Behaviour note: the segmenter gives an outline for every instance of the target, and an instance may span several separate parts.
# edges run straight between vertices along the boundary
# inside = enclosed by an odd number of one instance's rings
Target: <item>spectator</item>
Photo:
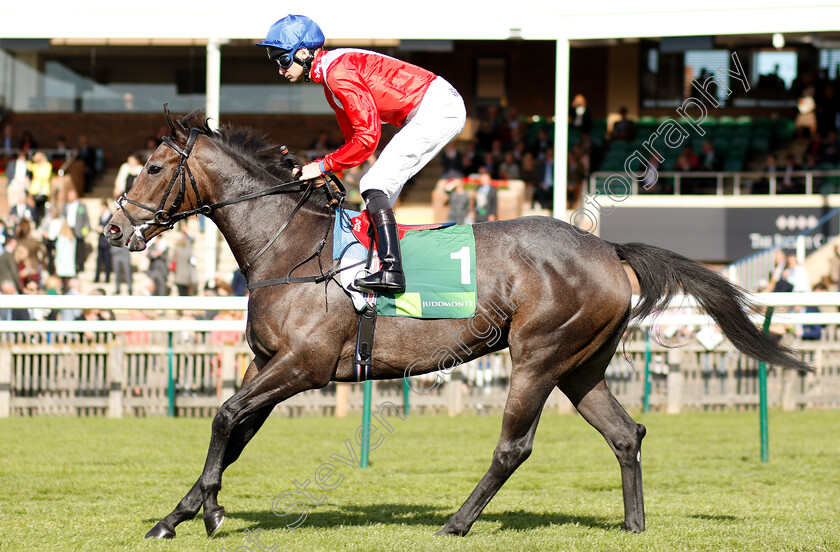
[[[520,168],[520,174],[521,178],[525,184],[525,205],[531,205],[532,203],[538,178],[538,166],[533,153],[527,150],[522,156]]]
[[[467,143],[466,152],[464,152],[462,156],[463,164],[463,173],[466,177],[477,172],[481,161],[478,151],[478,147],[476,141],[471,141]]]
[[[197,262],[192,251],[192,240],[186,232],[183,231],[179,233],[175,247],[173,260],[174,268],[173,280],[180,296],[187,296],[196,294],[196,287],[198,283],[198,275],[196,266]]]
[[[54,203],[48,211],[46,219],[42,223],[41,228],[43,233],[42,240],[44,246],[45,256],[45,263],[48,274],[55,275],[55,251],[56,241],[65,220],[59,213]]]
[[[833,164],[840,163],[840,140],[838,140],[838,134],[836,130],[832,129],[827,132],[824,141],[821,143],[819,157],[821,163],[831,163]]]
[[[46,205],[50,198],[51,188],[52,166],[44,153],[40,152],[36,152],[33,156],[31,162],[27,163],[27,170],[32,174],[28,192],[34,202],[33,220],[37,227],[40,223],[46,212]]]
[[[793,292],[810,292],[811,288],[809,276],[806,267],[798,262],[796,255],[788,255],[787,260],[786,279],[791,283]]]
[[[829,267],[827,278],[829,291],[837,292],[840,287],[840,241],[835,240],[832,246],[832,254],[828,261]]]
[[[546,152],[553,147],[553,140],[548,134],[547,130],[541,127],[537,132],[537,138],[534,149],[535,156],[540,160],[545,159]]]
[[[240,270],[235,270],[233,273],[230,284],[234,295],[239,296],[245,296],[248,294],[247,285],[247,281],[245,277]]]
[[[816,167],[816,163],[822,162],[821,158],[823,145],[823,137],[821,133],[817,132],[812,134],[809,141],[805,151],[805,155],[813,155],[816,161],[815,165]]]
[[[785,270],[787,266],[787,257],[783,249],[776,249],[774,253],[774,268],[769,281],[762,291],[767,292],[777,292],[781,290],[777,289],[779,281],[785,281],[786,286],[793,287],[785,279],[786,275]]]
[[[0,320],[7,321],[27,321],[30,319],[28,309],[22,309],[0,308]],[[18,291],[17,286],[12,281],[4,280],[0,284],[0,292],[4,295],[17,295]]]
[[[805,187],[804,183],[800,178],[794,177],[793,173],[801,169],[795,163],[794,156],[789,154],[786,158],[786,162],[781,177],[777,182],[778,190],[779,193],[786,193],[801,194],[805,192]]]
[[[690,145],[687,145],[678,157],[676,170],[687,172],[698,170],[699,158]]]
[[[168,247],[165,239],[163,235],[158,235],[149,242],[147,249],[147,253],[149,261],[149,266],[147,270],[147,274],[155,285],[151,294],[161,296],[169,296],[168,278],[169,274],[168,251]]]
[[[44,291],[40,287],[38,279],[34,277],[27,277],[23,283],[24,285],[23,295],[43,295]],[[51,313],[51,309],[41,308],[28,308],[29,320],[38,321],[47,320]]]
[[[0,282],[12,282],[18,294],[23,292],[23,287],[20,275],[18,263],[15,260],[13,252],[17,245],[16,240],[10,239],[3,244],[0,244]]]
[[[816,103],[814,99],[814,86],[809,86],[804,89],[802,94],[797,101],[797,106],[798,114],[795,120],[795,125],[797,132],[800,137],[807,138],[817,132]]]
[[[77,239],[71,226],[65,221],[62,225],[58,236],[56,240],[56,252],[55,261],[56,275],[62,279],[62,292],[67,294],[70,280],[77,276],[77,268],[76,255],[78,250],[76,243]]]
[[[713,143],[709,140],[704,140],[702,147],[702,152],[699,163],[699,169],[705,171],[719,171],[722,167],[722,160],[715,149]]]
[[[567,207],[572,210],[576,208],[576,204],[581,193],[585,179],[585,168],[579,155],[581,147],[577,146],[568,154],[567,169]]]
[[[578,129],[584,132],[589,132],[591,129],[592,119],[590,111],[587,105],[587,100],[583,94],[577,94],[574,98],[571,104],[569,116],[569,123],[572,128]]]
[[[483,164],[479,168],[479,173],[483,171],[490,175],[491,178],[496,179],[498,178],[498,166],[495,158],[492,152],[485,152],[483,158]]]
[[[777,163],[775,155],[771,154],[767,156],[764,170],[766,174],[751,184],[751,193],[756,194],[764,194],[769,193],[770,185],[770,179],[775,177],[780,168]]]
[[[78,155],[84,166],[84,187],[83,191],[86,193],[92,189],[97,173],[97,154],[95,148],[90,145],[87,136],[81,134],[78,139]]]
[[[492,128],[492,123],[488,120],[482,120],[480,126],[475,135],[475,140],[478,152],[483,155],[484,154],[491,151],[492,147],[492,143],[496,138]]]
[[[19,223],[16,237],[17,246],[15,253],[21,266],[21,278],[25,277],[31,274],[39,275],[45,264],[46,258],[46,252],[42,241],[35,238],[29,219],[24,219]]]
[[[661,164],[657,156],[653,154],[651,154],[648,161],[650,168],[646,173],[643,182],[643,187],[644,191],[656,193],[665,193],[668,191],[664,185],[664,183],[660,183],[658,174],[660,170]]]
[[[104,282],[109,283],[112,271],[112,251],[114,248],[107,240],[104,234],[104,229],[113,214],[110,208],[110,201],[103,199],[100,205],[100,213],[98,219],[97,231],[98,237],[97,257],[94,281],[96,283],[100,283],[100,276],[104,274]]]
[[[25,198],[30,186],[30,178],[28,173],[26,152],[19,151],[16,157],[7,164],[5,173],[8,179],[6,191],[7,202],[10,210],[19,204],[26,204]]]
[[[469,193],[465,190],[463,179],[458,178],[450,181],[444,188],[448,195],[449,213],[449,219],[454,221],[457,224],[464,224],[472,221],[468,219],[472,210],[472,200]]]
[[[66,282],[62,281],[62,287],[67,286],[63,291],[64,295],[71,296],[77,296],[81,295],[81,286],[80,281],[74,277],[68,279]],[[59,313],[58,318],[62,321],[76,321],[82,314],[82,309],[62,309]]]
[[[818,324],[796,324],[794,327],[794,335],[799,338],[805,340],[820,340],[822,335],[823,326]],[[819,307],[815,306],[810,306],[806,307],[798,306],[793,309],[794,312],[814,313],[820,313],[821,311]],[[814,288],[814,292],[824,292],[828,289],[822,284],[817,284]]]
[[[32,206],[32,200],[24,190],[19,191],[19,200],[10,205],[8,221],[10,232],[13,236],[17,232],[21,220],[26,220],[30,222],[34,220],[34,210]]]
[[[499,178],[505,180],[519,180],[521,177],[520,167],[516,160],[512,151],[508,151],[503,153],[502,161],[499,166]]]
[[[77,273],[82,272],[88,255],[88,247],[85,239],[90,230],[90,220],[87,208],[83,203],[78,200],[78,194],[74,188],[70,188],[67,192],[67,202],[62,213],[64,218],[72,229],[76,239],[76,251],[75,260]]]
[[[636,130],[635,124],[632,120],[628,119],[628,112],[627,108],[622,106],[619,111],[620,119],[613,126],[611,136],[611,140],[627,141],[631,141],[635,138]]]
[[[545,158],[538,166],[538,175],[537,186],[535,190],[533,201],[538,204],[544,209],[551,209],[553,202],[554,174],[553,149],[550,148],[545,151]]]
[[[142,170],[144,163],[140,153],[135,152],[128,156],[127,160],[121,164],[116,179],[115,177],[114,186],[113,197],[118,198],[124,194],[129,192],[135,180]]]
[[[454,142],[450,142],[445,146],[441,156],[441,163],[443,170],[442,179],[451,179],[462,178],[466,176],[464,172],[464,157],[457,149]]]
[[[7,154],[11,154],[12,150],[15,149],[14,131],[11,125],[8,124],[4,126],[2,144],[3,151]]]
[[[498,202],[497,195],[497,188],[492,184],[490,174],[481,168],[480,173],[481,183],[476,190],[475,195],[475,222],[495,221],[497,217]]]
[[[133,295],[133,284],[131,258],[129,250],[123,247],[113,247],[111,251],[113,266],[115,285],[115,294],[121,294],[121,284],[127,283],[127,291],[128,295]]]
[[[27,131],[24,131],[21,137],[18,147],[21,150],[28,153],[33,150],[38,149],[39,145],[37,141],[34,138],[31,132]]]

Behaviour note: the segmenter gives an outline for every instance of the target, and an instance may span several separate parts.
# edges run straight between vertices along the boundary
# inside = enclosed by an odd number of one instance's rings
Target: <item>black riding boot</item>
[[[356,288],[367,292],[392,294],[405,292],[405,280],[402,265],[397,226],[393,211],[385,194],[376,190],[370,192],[366,200],[366,205],[374,224],[378,238],[377,249],[380,265],[380,271],[365,277],[355,280],[354,284]]]

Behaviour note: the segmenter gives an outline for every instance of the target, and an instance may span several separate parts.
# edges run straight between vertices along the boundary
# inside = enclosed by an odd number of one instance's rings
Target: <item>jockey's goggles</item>
[[[294,57],[294,52],[283,50],[282,49],[269,47],[267,50],[269,59],[276,61],[280,68],[286,70],[290,68],[292,64],[296,61]]]

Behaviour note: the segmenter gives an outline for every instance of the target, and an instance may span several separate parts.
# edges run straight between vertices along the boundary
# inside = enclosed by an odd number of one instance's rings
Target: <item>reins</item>
[[[233,204],[275,194],[302,192],[301,198],[269,241],[247,262],[240,267],[240,272],[245,276],[252,266],[276,241],[297,213],[310,198],[315,190],[323,190],[327,200],[326,206],[329,210],[330,220],[323,237],[312,254],[292,268],[285,277],[246,284],[249,290],[280,284],[307,283],[320,283],[328,280],[343,269],[334,268],[324,272],[320,255],[326,243],[335,218],[336,209],[341,210],[346,193],[342,183],[334,173],[326,173],[323,184],[316,185],[314,180],[297,180],[276,185],[269,188],[204,206],[195,178],[187,163],[200,131],[193,127],[183,149],[166,136],[161,139],[180,156],[178,167],[171,178],[164,196],[156,209],[130,199],[123,193],[117,201],[118,206],[135,229],[134,233],[142,238],[146,229],[154,227],[170,229],[178,222],[196,214],[208,216],[218,209]],[[320,274],[315,276],[291,277],[292,272],[313,258],[317,258]],[[152,213],[154,217],[138,224],[125,209],[125,202]],[[186,183],[188,177],[195,197],[195,208],[186,211],[178,212],[186,197]],[[285,145],[281,149],[284,159],[289,158],[301,168],[303,163],[295,156],[289,153]],[[168,209],[163,209],[177,182],[179,182],[178,192]]]

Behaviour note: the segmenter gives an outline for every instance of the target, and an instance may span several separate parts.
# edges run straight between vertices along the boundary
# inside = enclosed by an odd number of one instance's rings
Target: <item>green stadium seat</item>
[[[764,153],[770,151],[770,142],[769,138],[756,136],[752,138],[751,145],[751,149],[756,152]]]
[[[743,170],[744,162],[743,158],[737,157],[730,157],[725,160],[724,165],[724,171],[737,172]]]
[[[793,138],[795,134],[795,126],[794,121],[785,119],[781,119],[777,121],[775,128],[775,136],[781,141],[787,141]]]

